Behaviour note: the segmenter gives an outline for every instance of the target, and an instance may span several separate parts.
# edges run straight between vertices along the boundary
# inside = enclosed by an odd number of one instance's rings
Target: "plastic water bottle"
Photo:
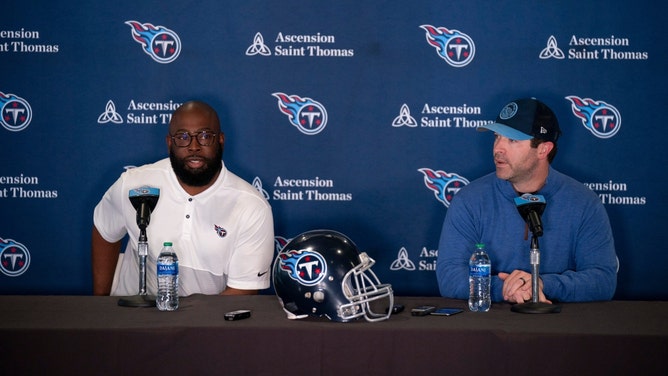
[[[470,311],[477,312],[486,312],[490,309],[491,303],[491,297],[490,293],[491,287],[491,263],[489,257],[485,251],[485,244],[476,244],[476,249],[473,253],[469,262],[469,279],[470,293],[468,302]]]
[[[179,305],[178,286],[178,259],[172,247],[172,242],[165,242],[157,261],[157,274],[158,292],[156,298],[156,305],[159,310],[164,311],[173,311],[177,309]]]

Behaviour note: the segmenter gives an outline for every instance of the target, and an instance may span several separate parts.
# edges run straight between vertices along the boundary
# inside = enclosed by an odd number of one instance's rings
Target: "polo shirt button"
[[[189,219],[190,217],[190,216],[188,213],[186,216],[186,219]]]

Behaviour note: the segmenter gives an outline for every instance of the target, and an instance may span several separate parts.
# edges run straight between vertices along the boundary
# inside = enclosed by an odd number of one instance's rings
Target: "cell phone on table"
[[[450,316],[463,312],[463,309],[455,308],[440,308],[430,313],[431,315],[444,316]]]
[[[404,305],[402,304],[394,304],[391,308],[391,314],[397,314],[403,311],[404,309]],[[390,312],[390,307],[386,308],[385,312],[388,313]]]
[[[251,315],[251,310],[242,309],[241,310],[237,310],[225,313],[224,316],[225,320],[232,321],[234,321],[249,318]]]
[[[424,316],[428,315],[436,310],[436,306],[426,305],[422,305],[411,309],[411,315],[416,316]]]

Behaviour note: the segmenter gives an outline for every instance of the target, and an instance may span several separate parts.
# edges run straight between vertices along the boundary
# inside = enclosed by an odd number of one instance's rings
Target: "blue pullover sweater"
[[[540,276],[544,284],[543,292],[549,301],[574,302],[608,300],[612,298],[616,289],[618,265],[610,223],[605,209],[597,195],[582,184],[550,167],[545,186],[536,194],[544,196],[547,205],[541,217],[545,235],[539,238],[540,258]],[[468,300],[468,262],[476,243],[484,243],[492,263],[492,301],[503,301],[502,291],[503,281],[496,275],[500,272],[510,273],[517,269],[531,273],[530,257],[531,235],[524,220],[518,212],[514,199],[517,195],[510,182],[497,178],[494,172],[474,181],[460,190],[452,201],[445,218],[440,239],[436,272],[441,296]]]

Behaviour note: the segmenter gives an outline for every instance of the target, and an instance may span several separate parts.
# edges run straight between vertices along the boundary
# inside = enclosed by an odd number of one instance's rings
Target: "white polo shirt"
[[[270,205],[255,188],[223,167],[215,183],[203,192],[192,197],[181,188],[172,169],[170,161],[166,158],[157,162],[128,170],[110,187],[94,210],[94,223],[103,238],[110,242],[120,241],[127,233],[129,238],[125,253],[117,267],[111,294],[119,296],[137,295],[139,286],[139,269],[137,251],[139,229],[136,222],[136,212],[129,199],[130,190],[144,186],[160,188],[160,195],[156,206],[151,214],[147,232],[149,251],[147,262],[147,292],[153,296],[157,291],[156,261],[164,242],[171,242],[179,260],[179,295],[186,296],[197,293],[208,294],[220,294],[227,286],[239,289],[263,289],[269,287],[270,270],[274,247],[273,219]]]

